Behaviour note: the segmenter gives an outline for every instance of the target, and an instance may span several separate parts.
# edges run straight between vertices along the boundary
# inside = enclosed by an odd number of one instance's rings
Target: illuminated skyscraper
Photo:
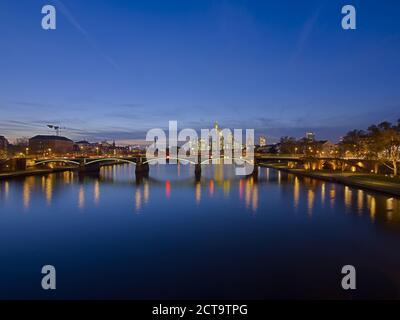
[[[267,140],[265,136],[260,136],[259,139],[259,146],[262,147],[263,147],[267,145]]]
[[[315,141],[315,134],[311,132],[306,132],[305,137],[307,140],[311,141]]]

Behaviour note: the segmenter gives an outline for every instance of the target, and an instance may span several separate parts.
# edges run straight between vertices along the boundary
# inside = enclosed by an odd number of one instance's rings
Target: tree
[[[366,158],[368,153],[368,144],[369,139],[367,133],[362,130],[352,130],[347,133],[342,139],[339,144],[339,154],[343,157],[351,157],[349,156],[360,158]]]
[[[369,142],[368,145],[369,146],[368,150],[370,155],[379,160],[386,166],[393,171],[394,176],[398,174],[398,163],[400,160],[400,118],[395,126],[388,122],[383,122],[377,125],[370,126],[368,129]]]
[[[283,154],[293,154],[297,153],[297,143],[295,138],[286,136],[284,137],[282,137],[280,141],[280,153]]]
[[[306,138],[302,138],[297,141],[297,145],[298,153],[305,155],[308,157],[314,157],[319,156],[322,150],[322,145],[320,141],[311,140]]]
[[[0,159],[6,159],[7,157],[7,152],[5,150],[1,149],[0,150]]]
[[[297,140],[295,138],[286,136],[281,138],[280,145],[280,154],[293,154],[304,155],[308,157],[313,157],[317,156],[321,153],[322,149],[322,145],[320,141],[311,140],[304,138]]]

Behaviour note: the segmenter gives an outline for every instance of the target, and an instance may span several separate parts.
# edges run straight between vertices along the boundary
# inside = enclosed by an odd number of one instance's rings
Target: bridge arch
[[[323,169],[332,170],[336,170],[338,166],[338,164],[333,160],[324,160],[322,163],[321,168]]]
[[[90,165],[95,163],[104,162],[113,161],[117,162],[121,162],[125,163],[134,164],[136,165],[136,162],[133,160],[129,160],[121,158],[100,158],[102,159],[97,159],[87,162],[84,163],[85,166]]]
[[[231,165],[232,164],[236,164],[233,161],[239,160],[244,162],[248,164],[255,165],[255,164],[254,160],[253,162],[249,160],[248,160],[245,158],[236,158],[232,157],[234,158],[230,158],[228,159],[232,161]],[[206,164],[210,161],[212,162],[213,159],[209,159],[205,160],[199,163],[202,164]],[[221,158],[218,160],[225,160],[225,158]]]
[[[169,158],[162,157],[158,157],[160,158],[155,158],[148,160],[147,160],[142,164],[147,164],[147,163],[151,164],[153,162],[161,160],[175,160],[185,162],[192,164],[197,164],[195,163],[197,162],[186,159],[184,159],[176,157],[167,157]]]
[[[170,157],[168,158],[162,157],[158,158],[153,158],[142,163],[144,164],[154,162],[160,160],[177,160],[182,162],[186,162],[192,164],[201,164],[199,165],[205,164],[209,164],[207,163],[211,161],[214,159],[207,159],[199,163],[196,163],[196,161],[175,157]],[[228,160],[240,160],[245,162],[246,163],[254,165],[254,162],[251,161],[244,158],[232,158]],[[219,160],[224,160],[224,158],[220,158]]]
[[[82,165],[87,166],[92,165],[97,163],[114,161],[115,162],[125,163],[137,165],[137,160],[131,159],[133,160],[121,158],[107,158],[95,159],[91,161],[82,162],[80,161],[61,158],[59,159],[52,159],[40,160],[33,165],[39,165],[49,163],[54,163],[61,162],[68,163],[76,165]],[[170,157],[166,159],[164,156],[159,158],[155,158],[144,161],[142,164],[149,164],[156,161],[163,160],[175,160],[192,164],[194,165],[197,164],[203,165],[204,164],[208,164],[214,160],[212,159],[208,159],[204,160],[199,163],[195,161],[188,159],[176,157]],[[234,161],[239,160],[244,162],[248,164],[255,165],[255,162],[244,158],[230,158],[230,159],[234,165]],[[224,158],[220,158],[219,160],[224,160]]]
[[[67,159],[46,159],[48,160],[43,160],[36,162],[35,162],[34,166],[48,163],[53,163],[60,162],[69,163],[77,165],[79,165],[81,164],[77,161],[75,161]]]

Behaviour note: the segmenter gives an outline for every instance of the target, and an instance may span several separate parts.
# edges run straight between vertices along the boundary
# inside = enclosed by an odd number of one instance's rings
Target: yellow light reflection
[[[294,207],[296,208],[298,207],[300,191],[300,185],[298,177],[295,177],[294,182]]]
[[[254,212],[257,211],[258,205],[258,186],[255,184],[252,191],[253,192],[252,197],[252,209]]]
[[[352,192],[348,186],[345,186],[344,191],[344,196],[345,206],[347,210],[346,210],[347,212],[350,208],[351,210],[352,198]]]
[[[149,200],[149,185],[148,181],[145,181],[144,184],[144,202],[147,204]]]
[[[45,182],[45,193],[46,201],[47,205],[50,205],[52,201],[53,189],[53,181],[51,176],[47,176]]]
[[[30,185],[27,178],[24,182],[23,185],[23,206],[25,209],[29,208],[30,202]]]
[[[42,192],[45,193],[46,187],[46,177],[44,176],[42,176],[41,181]]]
[[[215,181],[219,184],[223,182],[224,178],[224,165],[220,164],[218,164],[214,166],[214,177]]]
[[[371,202],[371,209],[370,207],[371,213],[371,218],[374,219],[376,214],[376,201],[375,197],[372,197]]]
[[[71,173],[70,171],[67,171],[63,172],[63,180],[65,184],[70,184],[71,182]]]
[[[140,189],[136,189],[135,196],[135,207],[136,211],[139,211],[141,207],[141,191]]]
[[[81,185],[79,190],[78,199],[78,207],[81,209],[83,209],[85,205],[85,191],[83,185]]]
[[[5,199],[7,200],[9,196],[9,182],[7,181],[5,181],[4,187]]]
[[[199,182],[197,183],[196,184],[195,191],[195,195],[196,203],[199,204],[201,200],[201,183]]]
[[[357,195],[357,208],[360,214],[362,212],[364,204],[364,191],[360,190],[358,190]]]
[[[394,202],[394,198],[390,198],[386,200],[387,217],[387,218],[390,222],[393,218]]]
[[[387,210],[393,210],[394,208],[394,198],[389,198],[386,200],[386,204]]]
[[[322,183],[321,188],[321,203],[324,204],[326,193],[326,187],[325,183]]]
[[[224,180],[223,185],[224,196],[227,197],[229,196],[231,185],[231,181],[229,180]]]
[[[250,180],[252,180],[252,176],[251,178],[247,179],[245,189],[245,201],[246,207],[247,209],[250,205],[251,197],[251,190],[252,184]]]
[[[333,208],[335,201],[336,195],[336,191],[334,186],[332,186],[332,189],[330,191],[330,207]]]
[[[308,202],[307,200],[308,215],[311,216],[313,212],[313,210],[314,200],[315,194],[313,190],[309,189],[308,192],[308,198],[307,196]]]
[[[376,210],[376,200],[374,196],[368,195],[367,198],[367,202],[368,208],[370,212],[370,216],[371,220],[375,220]]]
[[[95,180],[94,185],[94,203],[97,205],[99,203],[100,197],[100,185],[99,180]]]

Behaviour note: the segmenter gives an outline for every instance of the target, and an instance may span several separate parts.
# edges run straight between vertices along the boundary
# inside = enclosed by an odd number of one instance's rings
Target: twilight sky
[[[366,127],[370,124],[386,120],[395,122],[400,116],[400,1],[396,0],[306,0],[302,1],[286,0],[140,0],[0,0],[0,133],[12,141],[17,137],[51,133],[45,124],[56,123],[68,128],[62,134],[74,139],[115,139],[122,143],[135,139],[144,139],[147,129],[168,126],[168,120],[178,120],[179,127],[208,128],[217,120],[222,127],[256,129],[256,136],[263,134],[273,141],[284,135],[301,136],[307,131],[314,131],[318,137],[335,141],[349,129]],[[357,30],[347,32],[341,28],[341,7],[351,3],[357,8]],[[55,5],[57,10],[57,30],[46,31],[41,28],[41,7],[46,4]]]

